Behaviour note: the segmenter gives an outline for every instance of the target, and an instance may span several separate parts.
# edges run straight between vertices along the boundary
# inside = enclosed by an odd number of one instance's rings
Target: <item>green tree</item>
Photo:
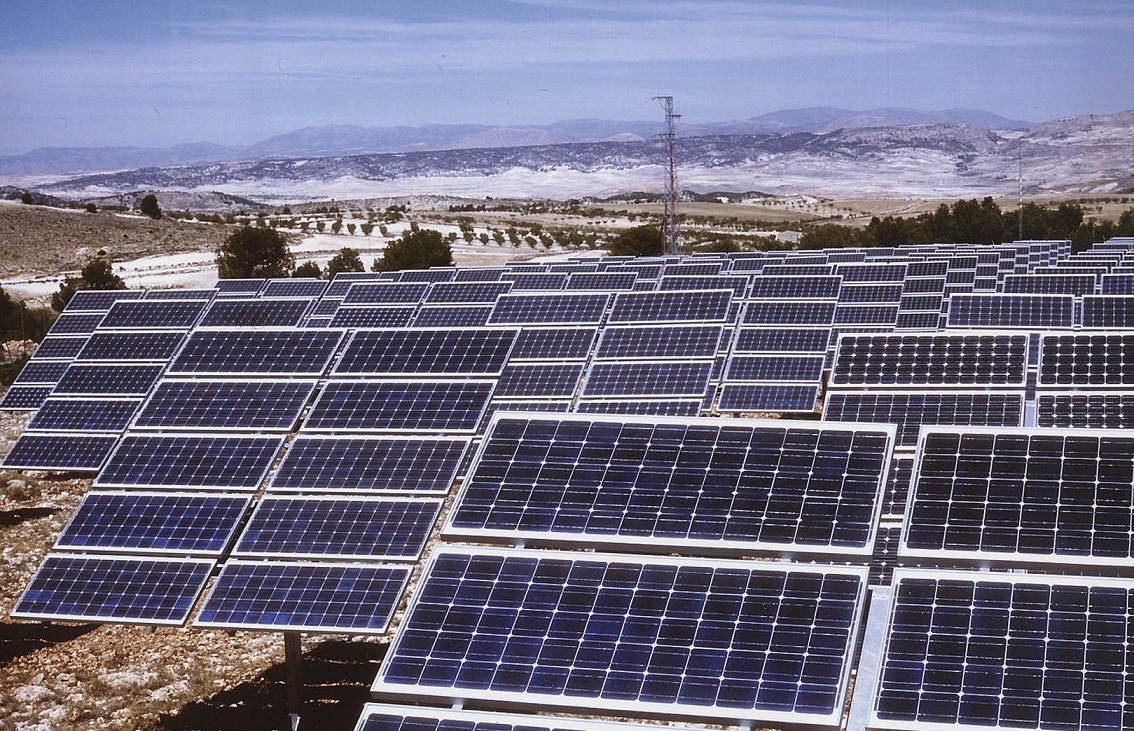
[[[298,278],[321,278],[323,274],[319,264],[313,261],[307,261],[297,266],[292,276]]]
[[[31,205],[34,203],[34,199],[32,195],[29,191],[25,191],[20,194],[19,200],[26,205]]]
[[[52,295],[51,302],[52,308],[58,312],[62,312],[74,294],[80,290],[122,290],[127,288],[125,282],[117,275],[113,271],[111,263],[105,259],[97,258],[89,261],[81,270],[79,277],[66,277],[61,284],[59,290]]]
[[[340,234],[343,224],[342,219],[336,219],[331,225],[331,229],[334,234]]]
[[[326,270],[326,279],[333,279],[336,274],[342,272],[365,272],[365,267],[357,250],[349,247],[344,247],[328,262]]]
[[[88,202],[84,207],[85,211],[92,214],[97,212],[97,208],[96,204]]]
[[[411,269],[424,269],[436,266],[451,266],[453,262],[451,245],[440,232],[432,229],[418,229],[403,232],[401,238],[387,245],[381,258],[375,260],[372,267],[373,271],[395,271]]]
[[[360,224],[360,229],[364,236],[370,237],[375,227],[372,222],[368,221]]]
[[[661,255],[664,250],[664,240],[661,230],[656,226],[648,224],[627,229],[615,237],[609,244],[608,253],[612,256],[654,256]]]
[[[836,224],[824,224],[804,231],[800,237],[799,248],[811,250],[818,249],[844,247],[852,247],[861,245],[864,235],[852,228]]]
[[[162,212],[157,199],[156,195],[151,193],[143,197],[140,204],[140,210],[142,214],[156,220],[162,218]]]
[[[222,279],[241,278],[268,278],[289,276],[295,266],[294,256],[289,249],[285,237],[273,228],[245,226],[238,229],[228,236],[218,249],[216,255],[218,277]]]

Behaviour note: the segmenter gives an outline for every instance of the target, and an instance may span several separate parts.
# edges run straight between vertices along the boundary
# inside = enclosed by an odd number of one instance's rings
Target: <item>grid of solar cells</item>
[[[425,283],[441,283],[455,280],[457,269],[450,267],[440,267],[426,270],[404,270],[392,273],[398,282]]]
[[[13,383],[20,385],[56,385],[71,365],[65,361],[55,361],[32,359],[25,363]]]
[[[238,297],[245,297],[253,295],[261,291],[266,284],[268,280],[260,278],[245,278],[241,279],[221,279],[216,282],[215,286],[218,298],[229,297],[233,296]]]
[[[687,261],[667,263],[663,271],[663,277],[671,275],[682,276],[714,276],[720,274],[725,267],[726,261]]]
[[[193,300],[126,300],[115,303],[102,319],[100,329],[178,329],[187,330],[193,326],[206,306],[205,301]]]
[[[911,261],[907,263],[907,282],[914,278],[931,277],[942,277],[946,276],[948,269],[948,261]]]
[[[343,299],[343,304],[397,304],[418,303],[424,298],[430,287],[429,282],[363,282],[352,284]]]
[[[326,298],[343,298],[353,284],[361,282],[375,282],[385,280],[385,273],[369,272],[339,272],[334,277],[325,290],[322,296]]]
[[[1003,292],[1017,294],[1057,294],[1081,296],[1095,293],[1097,284],[1097,277],[1091,274],[1058,273],[1060,274],[1009,274],[1004,277],[1003,284]]]
[[[780,277],[784,276],[799,277],[828,276],[834,274],[834,266],[826,263],[806,264],[780,263],[769,263],[760,268],[760,273],[765,276],[772,277]],[[734,271],[738,270],[734,266]]]
[[[842,279],[838,276],[777,276],[771,277],[763,275],[752,279],[749,297],[753,299],[802,299],[806,300],[827,299],[836,299],[839,295]]]
[[[261,297],[269,298],[278,297],[316,298],[322,296],[328,284],[325,280],[310,278],[286,278],[269,280],[260,294]]]
[[[173,331],[160,332],[96,332],[89,338],[74,358],[78,361],[121,361],[126,362],[167,361],[177,352],[186,338],[185,333]]]
[[[477,303],[488,304],[494,303],[499,296],[508,292],[512,286],[510,282],[495,281],[469,282],[458,281],[433,284],[422,303],[443,304],[473,304]]]
[[[469,267],[467,268],[459,268],[453,281],[458,282],[464,282],[499,281],[501,276],[506,272],[505,267]]]
[[[1128,565],[1134,554],[1131,519],[1134,502],[1129,485],[1134,481],[1134,435],[1123,431],[979,430],[941,430],[923,432],[917,474],[913,487],[903,547],[916,555],[980,556],[983,560],[1050,561],[1078,565],[1086,559],[1093,564]]]
[[[584,324],[597,325],[602,322],[611,294],[607,293],[588,293],[574,292],[547,294],[504,294],[499,297],[489,319],[489,324],[521,324],[525,325]]]
[[[887,334],[859,335],[847,333],[840,337],[830,381],[832,386],[855,386],[888,385],[1023,386],[1026,381],[1028,358],[1028,335],[996,334]]]
[[[522,701],[571,708],[610,708],[613,703],[624,713],[660,713],[707,719],[770,718],[829,723],[841,710],[866,573],[851,570],[755,566],[751,563],[537,552],[444,549],[433,554],[423,581],[372,687],[374,692]]]
[[[822,353],[827,350],[831,332],[826,328],[782,327],[743,327],[738,329],[736,341],[733,347],[733,353],[789,352],[802,353]]]
[[[608,322],[619,323],[682,322],[686,321],[709,322],[723,322],[729,320],[732,290],[712,290],[692,291],[672,290],[652,292],[620,292],[615,295]]]
[[[599,542],[632,545],[645,541],[656,551],[691,545],[720,548],[722,541],[734,550],[795,548],[808,551],[869,552],[875,510],[889,458],[889,438],[887,430],[731,420],[657,422],[631,419],[539,416],[503,417],[494,422],[445,525],[445,534],[481,539],[488,536],[554,541]]]
[[[105,312],[65,312],[60,314],[49,330],[49,335],[88,335],[94,331],[105,316]]]
[[[212,435],[208,434],[160,435],[127,434],[119,443],[94,481],[94,487],[225,488],[237,490],[254,490],[259,486],[283,444],[284,436]]]
[[[128,300],[141,299],[145,292],[141,290],[97,290],[88,289],[76,291],[67,303],[65,310],[71,313],[82,311],[108,311],[114,303],[120,300]]]
[[[291,431],[315,388],[315,380],[263,381],[187,380],[165,379],[159,384],[138,415],[134,425],[134,429],[193,430]]]
[[[842,277],[843,283],[858,282],[903,282],[907,274],[906,263],[891,263],[887,264],[871,262],[864,263],[848,263],[838,264],[835,268],[835,273]]]
[[[565,273],[539,272],[519,272],[505,274],[501,280],[512,282],[512,292],[527,291],[556,291],[563,290],[567,283],[569,275]]]
[[[818,400],[820,387],[816,384],[794,383],[724,383],[721,388],[718,406],[719,411],[739,412],[814,412]]]
[[[930,311],[937,313],[942,310],[943,298],[940,294],[907,294],[903,295],[899,304],[901,311]]]
[[[1045,335],[1041,337],[1038,370],[1038,383],[1042,386],[1134,386],[1134,334],[1119,333],[1107,334],[1058,335]]]
[[[216,297],[218,293],[215,288],[203,289],[199,288],[195,289],[186,288],[184,289],[156,289],[146,290],[143,299],[150,300],[190,300],[209,301]]]
[[[796,381],[817,381],[821,378],[825,359],[823,355],[777,355],[736,355],[730,358],[724,377],[726,381],[773,381],[777,382]]]
[[[903,294],[943,294],[945,287],[945,280],[943,276],[941,277],[909,278],[903,284]]]
[[[450,305],[424,306],[418,309],[412,324],[416,327],[480,327],[487,324],[493,309],[493,305],[469,305]]]
[[[361,328],[406,327],[414,320],[417,312],[417,305],[390,305],[380,306],[342,306],[338,308],[328,324],[332,328]]]
[[[570,360],[585,360],[590,354],[599,330],[593,327],[570,327],[530,328],[526,327],[521,329],[510,356],[510,362],[530,360],[545,361]]]
[[[341,558],[383,558],[391,560],[415,560],[420,557],[441,507],[441,501],[432,499],[398,499],[363,497],[297,497],[267,496],[260,500],[233,549],[233,555],[242,557]]]
[[[214,566],[212,559],[171,559],[81,556],[61,554],[49,554],[37,571],[10,615],[18,618],[127,622],[149,624],[183,624]]]
[[[1070,295],[952,294],[949,300],[947,326],[951,328],[956,327],[1013,327],[1042,328],[1071,328],[1074,324],[1074,297]]]
[[[898,562],[898,549],[901,531],[900,525],[880,525],[876,535],[875,546],[871,559],[869,577],[869,586],[874,587],[889,587],[895,566]]]
[[[435,437],[373,437],[313,436],[300,434],[291,443],[269,486],[269,491],[338,492],[405,492],[448,493],[469,443],[469,438]]]
[[[844,282],[840,288],[838,295],[838,302],[843,303],[900,303],[904,288],[902,283],[864,284],[849,284]]]
[[[49,359],[75,359],[93,335],[86,335],[64,336],[60,335],[49,335],[43,339],[37,347],[34,356],[36,360]]]
[[[160,365],[73,363],[66,368],[55,387],[54,395],[134,395],[145,396],[160,376],[164,367]]]
[[[1123,429],[1134,428],[1134,392],[1117,391],[1112,392],[1062,393],[1041,393],[1037,395],[1037,414],[1036,425],[1040,427],[1110,429]]]
[[[243,629],[284,629],[296,631],[348,631],[352,633],[385,633],[411,571],[410,567],[376,564],[288,563],[229,560],[224,565],[194,621],[194,626]]]
[[[662,276],[664,265],[655,263],[649,263],[639,260],[630,260],[603,267],[601,271],[635,271],[638,281],[645,280],[655,280]]]
[[[0,400],[0,409],[7,410],[36,410],[42,405],[52,391],[52,385],[39,385],[31,386],[13,385],[7,389],[2,400]]]
[[[914,330],[935,330],[944,325],[944,317],[940,315],[938,311],[924,312],[907,312],[899,311],[894,327],[899,330],[905,329]]]
[[[581,362],[558,363],[513,363],[506,366],[498,379],[495,394],[496,398],[569,398],[573,397],[583,376],[585,363]]]
[[[485,431],[495,413],[523,413],[534,412],[567,413],[571,410],[573,404],[570,399],[494,399],[489,405],[481,424],[481,432]],[[467,468],[468,459],[463,466]]]
[[[332,298],[323,298],[316,301],[308,317],[330,317],[334,315],[342,304],[342,299]]]
[[[584,381],[581,396],[590,398],[604,397],[659,396],[676,396],[702,397],[707,389],[712,369],[712,361],[637,361],[633,362],[597,362],[593,364]]]
[[[200,323],[200,327],[295,327],[299,325],[311,307],[311,300],[296,298],[225,299],[214,300],[209,306]]]
[[[580,398],[575,407],[575,412],[583,414],[613,414],[620,415],[689,417],[698,415],[702,408],[702,399],[641,399],[590,399]]]
[[[172,375],[282,374],[300,376],[316,376],[322,374],[344,337],[341,332],[313,329],[296,329],[292,330],[265,330],[195,331],[189,337],[185,345],[166,373]]]
[[[713,357],[719,349],[723,332],[722,325],[663,325],[659,326],[611,326],[602,330],[595,357],[599,359],[623,359],[700,358]]]
[[[1101,295],[1103,296],[1084,296],[1082,302],[1082,327],[1086,329],[1134,329],[1134,296]]]
[[[1134,665],[1126,648],[1134,639],[1129,607],[1134,600],[1134,587],[1129,580],[1035,575],[1023,576],[896,570],[878,683],[869,728],[906,729],[914,727],[961,728],[1112,729],[1134,727],[1134,693],[1127,679]]]
[[[354,731],[662,731],[662,727],[633,724],[541,716],[455,710],[368,703],[363,708]],[[689,731],[693,730],[666,726],[664,731]]]
[[[26,428],[32,431],[102,432],[119,432],[125,430],[133,416],[141,405],[142,399],[53,397],[47,397]]]
[[[249,497],[228,494],[214,495],[167,492],[153,493],[87,492],[52,550],[88,550],[173,553],[218,556],[223,552],[250,503]]]
[[[633,291],[638,275],[636,271],[612,271],[596,272],[575,272],[571,273],[564,289],[569,290],[598,290],[610,292],[617,291]]]
[[[1134,274],[1126,273],[1112,273],[1102,275],[1101,279],[1100,292],[1103,295],[1134,295]]]
[[[808,325],[817,326],[834,324],[837,305],[836,300],[822,301],[794,300],[766,300],[762,301],[749,301],[745,305],[742,321],[743,325]]]
[[[364,330],[353,333],[332,371],[335,375],[497,375],[501,373],[518,336],[518,329],[392,329]]]
[[[882,519],[895,518],[900,519],[904,516],[913,477],[915,462],[915,456],[896,454],[891,461],[882,503]],[[897,539],[895,539],[895,556],[896,552]]]
[[[551,263],[548,267],[548,271],[553,272],[561,272],[570,274],[577,273],[595,273],[599,271],[599,266],[598,262],[584,263],[573,261],[559,263]]]
[[[440,432],[471,432],[476,428],[495,387],[494,381],[467,381],[456,382],[387,381],[381,382],[333,381],[327,383],[303,425],[303,430],[336,431],[408,431],[421,433]]]
[[[95,471],[101,466],[118,441],[118,435],[68,434],[35,434],[23,433],[5,456],[1,464],[7,469],[29,469],[83,471]]]
[[[866,423],[889,423],[897,426],[896,445],[903,447],[912,447],[916,445],[920,429],[924,425],[1019,427],[1023,425],[1025,402],[1023,393],[999,393],[977,392],[954,393],[944,392],[921,393],[879,392],[831,392],[827,393],[823,419],[830,421]]]
[[[724,275],[708,276],[674,275],[667,274],[659,280],[657,289],[661,291],[680,290],[699,290],[732,289],[735,299],[743,299],[747,294],[750,284],[750,277],[743,275]]]
[[[899,305],[851,304],[838,304],[835,315],[835,325],[892,325],[896,323],[899,310]]]

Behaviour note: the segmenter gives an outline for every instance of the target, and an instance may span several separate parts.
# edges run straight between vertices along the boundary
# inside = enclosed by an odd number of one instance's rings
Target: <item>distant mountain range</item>
[[[115,147],[79,148],[40,148],[22,155],[0,156],[0,175],[13,176],[66,174],[284,158],[339,156],[384,153],[539,146],[596,142],[639,142],[651,139],[662,129],[659,121],[583,120],[564,121],[542,126],[433,125],[424,126],[371,128],[349,125],[308,127],[272,137],[249,146],[227,146],[208,143],[183,144],[165,148]],[[780,135],[798,133],[826,134],[839,130],[934,124],[963,124],[987,130],[1029,130],[1035,123],[1009,119],[982,110],[958,109],[931,112],[894,108],[854,111],[830,107],[778,111],[744,120],[704,124],[680,124],[677,131],[682,138],[730,135]]]

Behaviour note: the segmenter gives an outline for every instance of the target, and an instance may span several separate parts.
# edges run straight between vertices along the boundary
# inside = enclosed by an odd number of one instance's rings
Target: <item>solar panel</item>
[[[1038,369],[1038,383],[1042,386],[1128,386],[1134,384],[1134,334],[1099,334],[1059,335],[1045,335],[1041,336]]]
[[[376,375],[391,376],[422,375],[435,376],[456,375],[485,376],[500,375],[518,335],[518,329],[471,329],[386,329],[357,331],[350,338],[332,371],[333,375]]]
[[[935,330],[944,325],[944,319],[937,311],[927,312],[907,312],[899,311],[894,327],[898,330],[908,329],[911,330]]]
[[[56,385],[67,370],[70,364],[65,361],[52,361],[32,359],[26,362],[12,383],[20,386],[32,385]]]
[[[202,430],[291,431],[315,388],[315,380],[260,381],[199,380],[182,380],[166,379],[159,384],[138,415],[134,425],[135,429]]]
[[[161,375],[164,366],[155,364],[123,364],[71,363],[62,375],[55,387],[54,395],[145,395]]]
[[[388,306],[345,306],[338,308],[327,326],[333,328],[375,328],[406,327],[413,321],[417,312],[417,305],[400,306],[396,305]]]
[[[881,392],[872,390],[868,392],[827,392],[823,418],[828,421],[867,423],[891,423],[897,426],[897,447],[915,447],[921,426],[935,425],[1019,427],[1023,425],[1025,406],[1024,393],[950,392],[917,393]]]
[[[420,557],[442,504],[438,499],[397,499],[366,497],[301,497],[267,496],[260,500],[233,549],[233,555],[239,557],[341,559],[375,558],[393,560],[415,560]]]
[[[1128,273],[1115,273],[1111,274],[1103,274],[1101,277],[1100,294],[1104,295],[1134,295],[1134,274]]]
[[[364,282],[352,284],[343,299],[343,304],[347,305],[356,304],[416,304],[421,302],[429,290],[429,282]]]
[[[308,318],[317,317],[330,317],[334,315],[342,304],[342,299],[328,298],[323,298],[316,301],[310,311]]]
[[[668,725],[663,727],[624,723],[595,721],[587,719],[508,714],[497,711],[484,712],[366,703],[354,731],[662,731],[693,731]]]
[[[92,335],[75,357],[77,361],[165,362],[173,357],[187,337],[184,333],[173,331],[163,332],[97,332]]]
[[[418,270],[404,270],[395,273],[398,282],[413,282],[440,283],[453,281],[456,275],[457,269],[450,267],[435,268]]]
[[[941,295],[937,293],[930,294],[906,294],[902,296],[900,303],[900,312],[913,311],[931,311],[936,314],[942,310],[943,299]]]
[[[1126,679],[1134,664],[1125,648],[1133,640],[1127,609],[1134,599],[1134,587],[1129,580],[905,570],[894,570],[892,603],[886,617],[878,682],[869,719],[871,729],[959,728],[1118,729],[1134,725]]]
[[[88,492],[57,540],[53,550],[118,551],[188,555],[219,556],[228,544],[250,503],[250,497],[229,494],[200,494],[169,492]]]
[[[667,263],[663,271],[663,276],[675,275],[678,276],[714,276],[720,274],[724,265],[728,260],[716,261],[692,261],[687,259],[684,261]]]
[[[498,281],[469,282],[458,281],[433,284],[422,302],[436,304],[493,304],[500,295],[508,292],[512,287],[511,283]]]
[[[455,277],[453,281],[461,282],[499,281],[502,274],[506,271],[504,267],[463,267],[458,269]]]
[[[241,278],[239,279],[221,279],[216,282],[215,287],[217,291],[217,298],[230,297],[245,297],[254,295],[262,290],[268,280],[261,278]]]
[[[676,398],[592,399],[580,398],[575,409],[576,413],[599,414],[635,415],[689,417],[698,415],[702,407],[702,398]]]
[[[758,269],[763,277],[799,277],[828,276],[834,274],[834,266],[826,263],[816,263],[812,264],[800,263],[769,263]]]
[[[52,391],[52,385],[32,386],[13,385],[8,388],[0,402],[0,409],[7,410],[36,410],[42,405]]]
[[[832,387],[943,385],[966,386],[1022,386],[1026,383],[1028,339],[1026,334],[901,334],[859,335],[848,333],[840,336],[830,382]]]
[[[434,432],[470,432],[475,430],[494,389],[495,381],[466,380],[455,382],[391,381],[378,382],[330,381],[326,385],[301,428],[306,431],[392,431],[425,433]]]
[[[822,376],[825,355],[780,355],[735,355],[729,359],[728,366],[724,377],[726,381],[768,381],[781,382],[804,381],[819,381]]]
[[[745,275],[689,276],[677,276],[667,274],[659,280],[658,291],[681,290],[702,290],[733,289],[734,299],[742,299],[746,296],[750,286],[750,277]]]
[[[1037,398],[1037,414],[1036,425],[1040,427],[1108,429],[1121,429],[1134,428],[1134,392],[1118,391],[1070,393],[1038,393]]]
[[[903,295],[918,294],[934,294],[943,295],[945,287],[945,277],[909,278],[903,284]]]
[[[49,335],[42,340],[37,347],[33,356],[35,360],[50,359],[74,359],[93,336],[89,335],[68,336],[56,335]]]
[[[489,319],[489,324],[553,325],[557,324],[596,325],[601,323],[610,297],[609,293],[589,293],[574,292],[549,294],[535,293],[500,295]]]
[[[311,299],[322,296],[328,285],[326,281],[320,279],[306,278],[287,278],[269,280],[259,295],[266,298],[282,297],[291,297]]]
[[[796,383],[726,383],[722,385],[718,407],[719,411],[742,412],[814,412],[819,396],[819,385]]]
[[[347,632],[351,634],[385,633],[411,571],[411,567],[376,564],[352,564],[248,561],[230,560],[225,563],[194,622],[197,627],[231,629],[256,629],[329,632]]]
[[[343,298],[353,284],[361,282],[375,282],[389,279],[385,276],[392,273],[362,272],[338,272],[324,291],[323,297]]]
[[[851,305],[839,304],[836,309],[834,322],[838,325],[892,325],[896,324],[899,311],[899,305],[884,305],[864,304]]]
[[[14,618],[74,621],[94,621],[148,624],[183,625],[194,602],[204,585],[214,565],[211,559],[172,559],[82,556],[50,553],[39,568],[11,613]]]
[[[1086,329],[1134,329],[1134,296],[1124,296],[1104,295],[1102,296],[1084,296],[1082,302],[1082,327]]]
[[[616,545],[629,550],[657,552],[686,549],[740,552],[794,550],[870,554],[875,511],[889,459],[891,432],[885,427],[848,427],[800,422],[717,419],[667,419],[532,415],[496,416],[444,526],[446,537]]]
[[[50,327],[49,334],[54,336],[79,334],[88,335],[96,329],[105,316],[105,312],[63,312]]]
[[[538,272],[520,272],[503,274],[502,280],[512,282],[511,292],[525,291],[554,291],[563,290],[568,280],[568,275],[564,273]]]
[[[1097,286],[1097,277],[1093,274],[1075,274],[1068,272],[1056,274],[1009,274],[1004,277],[1002,292],[1016,294],[1056,294],[1080,296],[1094,294]]]
[[[843,303],[855,304],[868,303],[897,303],[902,300],[903,290],[903,285],[899,283],[873,284],[848,284],[844,282],[838,293],[838,302]]]
[[[219,292],[214,288],[180,288],[176,289],[154,289],[146,290],[143,299],[148,300],[188,300],[209,301],[215,298]]]
[[[189,337],[184,347],[167,371],[168,375],[237,375],[248,374],[310,376],[322,375],[344,336],[341,332],[312,329],[262,330],[194,331]]]
[[[520,332],[510,356],[510,362],[535,360],[540,361],[575,360],[585,360],[589,356],[599,330],[594,327],[564,327],[534,328],[524,327]]]
[[[703,358],[715,356],[720,346],[723,330],[722,325],[662,325],[658,326],[611,326],[602,330],[595,358],[603,359],[620,359]]]
[[[495,398],[543,398],[548,399],[573,397],[582,378],[585,364],[581,362],[569,362],[565,363],[513,363],[505,367],[498,380],[495,394]]]
[[[142,403],[141,398],[104,398],[47,397],[26,427],[30,431],[105,432],[123,431],[128,425],[131,419]]]
[[[248,328],[259,327],[298,327],[311,308],[311,300],[290,298],[276,299],[257,298],[255,299],[224,299],[214,300],[209,306],[201,320],[200,327]]]
[[[881,510],[883,519],[890,518],[900,519],[904,517],[915,466],[915,458],[911,455],[905,455],[895,454],[891,462],[886,484]],[[896,556],[898,539],[894,538],[894,556]]]
[[[397,437],[313,436],[300,434],[291,443],[269,486],[270,491],[333,492],[356,492],[369,493],[402,492],[448,493],[469,443],[468,437]]]
[[[585,397],[626,397],[637,396],[702,397],[707,389],[713,365],[711,361],[637,361],[633,362],[595,362],[585,378],[581,394]]]
[[[811,353],[823,353],[827,351],[831,333],[829,328],[779,327],[743,327],[738,329],[736,341],[733,347],[733,353],[757,353],[780,352]]]
[[[480,327],[486,325],[493,309],[493,305],[436,305],[420,307],[413,319],[412,325],[416,327],[455,328]]]
[[[802,299],[809,300],[838,298],[842,280],[839,276],[765,276],[753,277],[749,297],[756,300],[769,299]]]
[[[837,306],[836,300],[822,301],[792,300],[769,300],[746,302],[742,321],[743,325],[809,325],[814,326],[833,325]]]
[[[81,311],[108,311],[114,303],[121,300],[141,299],[145,293],[143,290],[100,290],[87,289],[76,291],[68,301],[66,307],[66,311],[71,313]]]
[[[100,329],[180,329],[187,330],[195,324],[206,305],[202,300],[130,300],[116,302],[101,320]]]
[[[218,435],[208,434],[162,435],[126,434],[94,480],[94,487],[149,488],[225,488],[235,490],[254,490],[259,486],[283,444],[284,436]]]
[[[949,298],[947,327],[1033,328],[1071,328],[1074,324],[1074,297],[1069,295],[952,294]]]
[[[683,322],[687,321],[708,322],[727,322],[732,298],[732,290],[712,290],[690,291],[673,290],[652,292],[619,292],[615,296],[608,322],[617,323]]]
[[[635,271],[625,270],[621,271],[589,272],[572,272],[565,286],[565,290],[619,291],[633,291],[638,275]]]
[[[23,433],[2,460],[2,466],[7,469],[60,470],[83,472],[97,471],[117,442],[119,436],[112,434],[35,434]]]
[[[841,716],[865,579],[865,571],[686,559],[644,559],[598,554],[446,548],[433,552],[419,589],[371,688],[376,693],[469,699],[610,712],[692,717],[700,720],[753,719],[836,725]]]

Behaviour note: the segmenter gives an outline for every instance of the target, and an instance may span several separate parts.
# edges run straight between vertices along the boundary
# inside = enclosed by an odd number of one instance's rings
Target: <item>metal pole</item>
[[[679,250],[678,219],[677,205],[678,201],[678,193],[676,177],[675,150],[675,122],[681,115],[673,113],[673,96],[659,96],[654,98],[660,101],[665,112],[666,117],[666,131],[660,135],[666,143],[667,155],[667,168],[665,182],[665,188],[664,231],[666,243],[667,253],[676,255]]]
[[[287,707],[292,731],[296,731],[298,729],[302,707],[302,689],[303,685],[302,676],[302,655],[301,634],[297,632],[284,632],[285,666],[285,676]]]
[[[1018,147],[1018,172],[1019,190],[1018,213],[1018,240],[1023,240],[1023,194],[1022,161],[1022,154],[1023,144],[1021,140]]]

